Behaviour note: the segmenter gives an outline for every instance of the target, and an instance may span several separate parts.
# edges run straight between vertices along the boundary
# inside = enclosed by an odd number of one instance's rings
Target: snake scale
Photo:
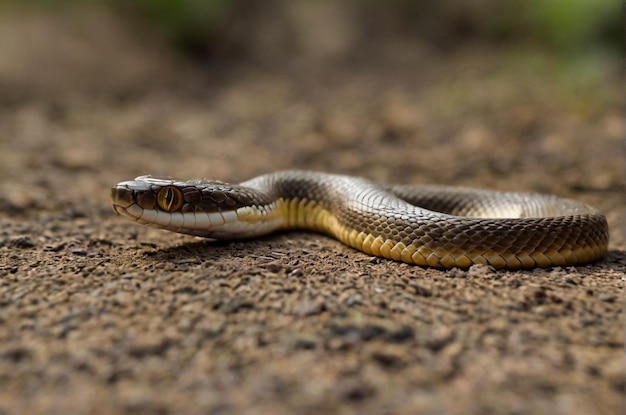
[[[142,224],[175,232],[217,239],[240,239],[261,236],[277,230],[302,229],[320,232],[334,237],[344,243],[366,253],[412,264],[442,268],[467,268],[474,264],[487,264],[500,269],[510,269],[578,265],[594,262],[606,255],[609,237],[607,221],[595,208],[582,203],[549,195],[491,191],[459,187],[426,185],[386,185],[355,177],[303,171],[283,171],[260,176],[239,184],[230,184],[218,181],[162,179],[145,176],[119,183],[111,189],[111,198],[115,212]]]

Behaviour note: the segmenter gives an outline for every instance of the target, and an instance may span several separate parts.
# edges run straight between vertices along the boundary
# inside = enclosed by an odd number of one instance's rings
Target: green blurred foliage
[[[164,36],[181,48],[189,52],[201,53],[203,48],[209,47],[205,40],[219,35],[220,28],[238,6],[239,0],[122,0],[117,0],[117,6],[129,9],[144,18]]]
[[[474,36],[488,39],[539,43],[550,47],[567,49],[585,47],[592,45],[605,44],[612,48],[621,50],[622,4],[619,0],[474,0],[431,2],[424,0],[388,0],[385,5],[393,10],[405,24],[411,25],[419,32],[419,25],[426,25],[426,31],[437,36],[453,35]],[[364,4],[371,9],[381,9],[381,3],[376,0],[351,0],[354,5]]]
[[[616,51],[621,50],[622,3],[617,0],[473,0],[434,2],[428,0],[389,0],[383,3],[379,0],[349,0],[342,4],[353,9],[355,18],[359,24],[365,27],[379,27],[375,24],[383,16],[398,24],[405,32],[437,38],[473,36],[490,40],[533,42],[561,50],[600,47],[606,46]],[[230,20],[245,25],[246,19],[254,19],[254,0],[0,0],[0,11],[2,6],[65,7],[91,5],[105,5],[137,17],[166,38],[184,50],[196,52],[228,39],[223,29]],[[293,0],[265,0],[259,7],[278,12]],[[334,0],[309,0],[331,2]]]
[[[604,43],[610,47],[621,48],[621,5],[618,0],[533,0],[520,4],[516,2],[505,2],[500,4],[500,15],[492,17],[486,24],[490,25],[488,33],[497,34],[504,34],[516,37],[526,36],[531,40],[560,48],[571,49],[583,48]]]

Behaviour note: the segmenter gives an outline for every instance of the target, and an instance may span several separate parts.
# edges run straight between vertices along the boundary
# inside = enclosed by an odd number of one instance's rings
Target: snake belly
[[[492,191],[450,186],[422,185],[386,185],[355,177],[304,171],[285,171],[260,176],[239,184],[230,184],[218,181],[164,179],[142,176],[130,181],[121,182],[112,188],[111,197],[114,211],[138,223],[175,232],[217,239],[240,239],[261,236],[278,230],[303,229],[325,233],[352,247],[368,254],[416,265],[444,268],[467,268],[475,264],[487,264],[499,269],[512,269],[580,265],[601,259],[607,252],[609,236],[607,220],[594,208],[582,203],[549,195]]]

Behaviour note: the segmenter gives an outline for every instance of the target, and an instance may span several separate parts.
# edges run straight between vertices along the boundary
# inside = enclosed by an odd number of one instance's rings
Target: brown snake
[[[598,260],[606,254],[609,236],[606,218],[595,209],[583,203],[548,195],[491,191],[457,187],[420,185],[383,185],[360,178],[303,171],[285,171],[260,176],[237,185],[217,181],[161,179],[144,176],[117,184],[110,190],[114,211],[141,224],[181,233],[219,239],[251,238],[277,230],[304,229],[325,233],[365,253],[417,265],[445,268],[459,267],[466,268],[474,264],[486,264],[506,269],[578,265]]]

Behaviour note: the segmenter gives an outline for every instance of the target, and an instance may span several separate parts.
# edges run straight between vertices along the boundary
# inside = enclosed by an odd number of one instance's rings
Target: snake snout
[[[111,189],[111,199],[113,210],[117,215],[124,216],[134,220],[141,218],[143,211],[142,207],[138,205],[136,198],[137,196],[133,190],[121,183]]]
[[[119,206],[124,208],[128,208],[130,206],[135,202],[133,194],[133,191],[126,187],[118,185],[111,188],[111,192],[110,194],[112,203],[114,207]]]

